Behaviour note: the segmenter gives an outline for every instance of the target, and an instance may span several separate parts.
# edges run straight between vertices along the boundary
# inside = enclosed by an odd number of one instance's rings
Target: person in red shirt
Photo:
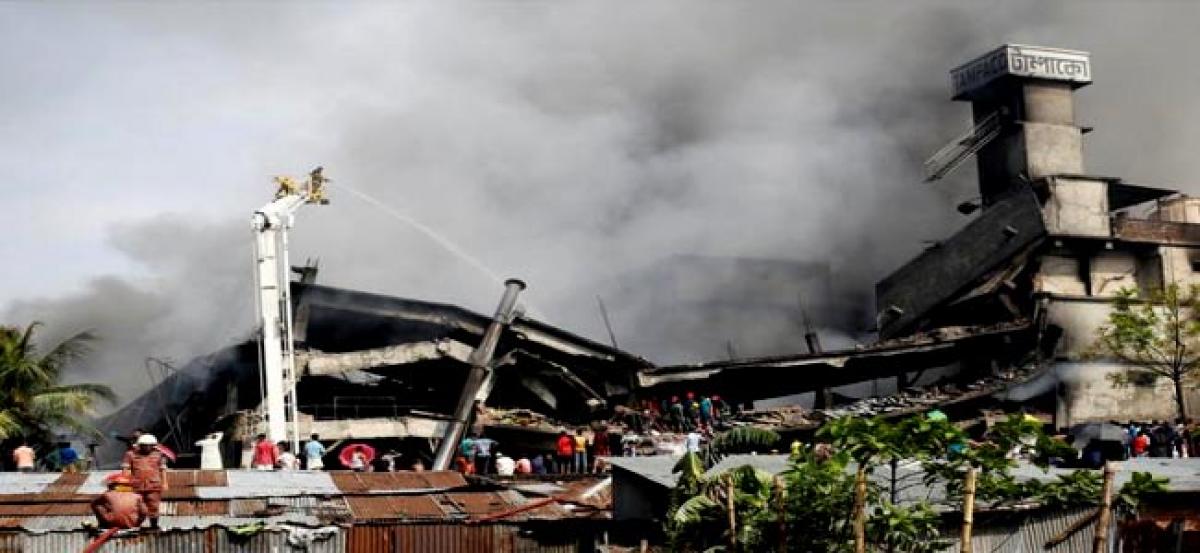
[[[593,457],[595,458],[596,472],[600,472],[599,467],[599,458],[606,457],[611,455],[610,440],[607,426],[601,426],[599,430],[595,433],[593,440]]]
[[[1135,457],[1145,457],[1150,444],[1150,439],[1146,432],[1141,432],[1133,441],[1131,447]]]
[[[254,453],[252,465],[256,470],[274,470],[279,460],[280,453],[276,444],[267,439],[266,434],[259,434],[254,449]]]
[[[126,529],[140,527],[148,514],[147,505],[141,496],[132,490],[132,480],[127,476],[118,473],[108,479],[108,491],[95,499],[91,504],[91,510],[96,517],[100,528],[113,528]]]
[[[569,472],[573,462],[574,448],[574,441],[566,430],[561,430],[556,444],[557,472],[561,474]]]
[[[123,475],[130,478],[134,489],[141,497],[146,507],[146,515],[149,519],[151,528],[158,528],[159,508],[163,491],[169,489],[166,475],[167,459],[156,447],[157,441],[154,435],[144,434],[137,439],[136,448],[126,452],[122,461]]]

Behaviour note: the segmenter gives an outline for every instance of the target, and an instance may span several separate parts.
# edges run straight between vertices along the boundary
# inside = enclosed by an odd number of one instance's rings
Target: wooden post
[[[1095,530],[1093,553],[1107,553],[1107,544],[1108,532],[1111,520],[1112,496],[1116,471],[1113,463],[1105,463],[1100,511]]]
[[[855,544],[855,553],[866,553],[866,548],[865,525],[866,521],[865,508],[867,486],[866,479],[866,470],[864,465],[860,464],[857,468],[855,482],[855,490],[853,520],[853,528]]]
[[[782,477],[777,475],[773,478],[777,496],[777,504],[776,506],[778,513],[779,549],[780,553],[787,553],[787,547],[786,505],[786,486]]]
[[[726,480],[727,488],[727,505],[730,536],[730,551],[738,551],[737,536],[736,532],[737,528],[736,520],[735,499],[735,489],[732,475],[728,475]]]
[[[977,468],[969,467],[964,477],[963,516],[960,540],[961,545],[960,548],[961,553],[973,553],[972,539],[973,517],[974,505],[975,501]]]

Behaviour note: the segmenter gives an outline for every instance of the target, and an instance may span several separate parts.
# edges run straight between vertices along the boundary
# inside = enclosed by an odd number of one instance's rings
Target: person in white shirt
[[[200,468],[203,470],[223,470],[223,464],[220,452],[220,442],[223,436],[223,432],[215,432],[208,435],[203,439],[194,443],[201,448],[201,453]]]
[[[281,452],[278,459],[278,466],[280,470],[289,471],[299,470],[300,466],[299,459],[295,454],[291,452],[291,444],[283,441],[280,445]]]
[[[689,453],[699,453],[700,449],[701,435],[694,430],[686,434],[685,441],[686,451]]]
[[[499,453],[495,462],[495,466],[498,476],[511,476],[514,474],[516,463],[512,458],[500,453]]]

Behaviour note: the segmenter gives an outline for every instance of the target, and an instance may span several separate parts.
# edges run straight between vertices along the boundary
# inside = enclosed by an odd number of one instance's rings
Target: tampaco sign
[[[951,71],[951,79],[955,99],[963,98],[999,78],[1009,76],[1071,82],[1080,87],[1092,81],[1089,52],[1023,45],[1004,45]]]

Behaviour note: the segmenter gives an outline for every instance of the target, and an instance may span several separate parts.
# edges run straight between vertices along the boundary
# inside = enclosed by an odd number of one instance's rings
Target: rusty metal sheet
[[[364,493],[388,491],[413,491],[459,487],[468,485],[460,473],[450,471],[428,472],[371,472],[359,473],[342,471],[328,473],[338,489],[349,493]]]
[[[356,519],[372,520],[391,519],[443,519],[456,511],[448,511],[442,508],[432,495],[421,495],[419,496],[357,496],[345,498],[351,513]]]
[[[195,484],[198,487],[223,487],[228,486],[227,476],[225,470],[197,470]]]
[[[478,516],[491,514],[513,508],[521,503],[515,504],[499,494],[491,492],[475,492],[473,493],[448,493],[442,495],[459,508],[464,513],[470,516]]]
[[[398,553],[402,551],[397,542],[397,527],[392,525],[355,525],[349,529],[347,537],[347,553]],[[415,551],[416,549],[411,548],[404,551]]]
[[[454,471],[427,471],[419,473],[428,482],[430,487],[435,488],[454,488],[467,486],[467,482],[461,473]]]
[[[88,473],[62,473],[55,481],[45,488],[44,493],[74,493],[88,478]]]
[[[514,551],[514,538],[517,528],[499,525],[487,525],[475,526],[439,524],[437,525],[402,525],[396,526],[395,542],[399,546],[395,551],[421,551],[427,553],[472,553],[497,552],[510,553]]]

